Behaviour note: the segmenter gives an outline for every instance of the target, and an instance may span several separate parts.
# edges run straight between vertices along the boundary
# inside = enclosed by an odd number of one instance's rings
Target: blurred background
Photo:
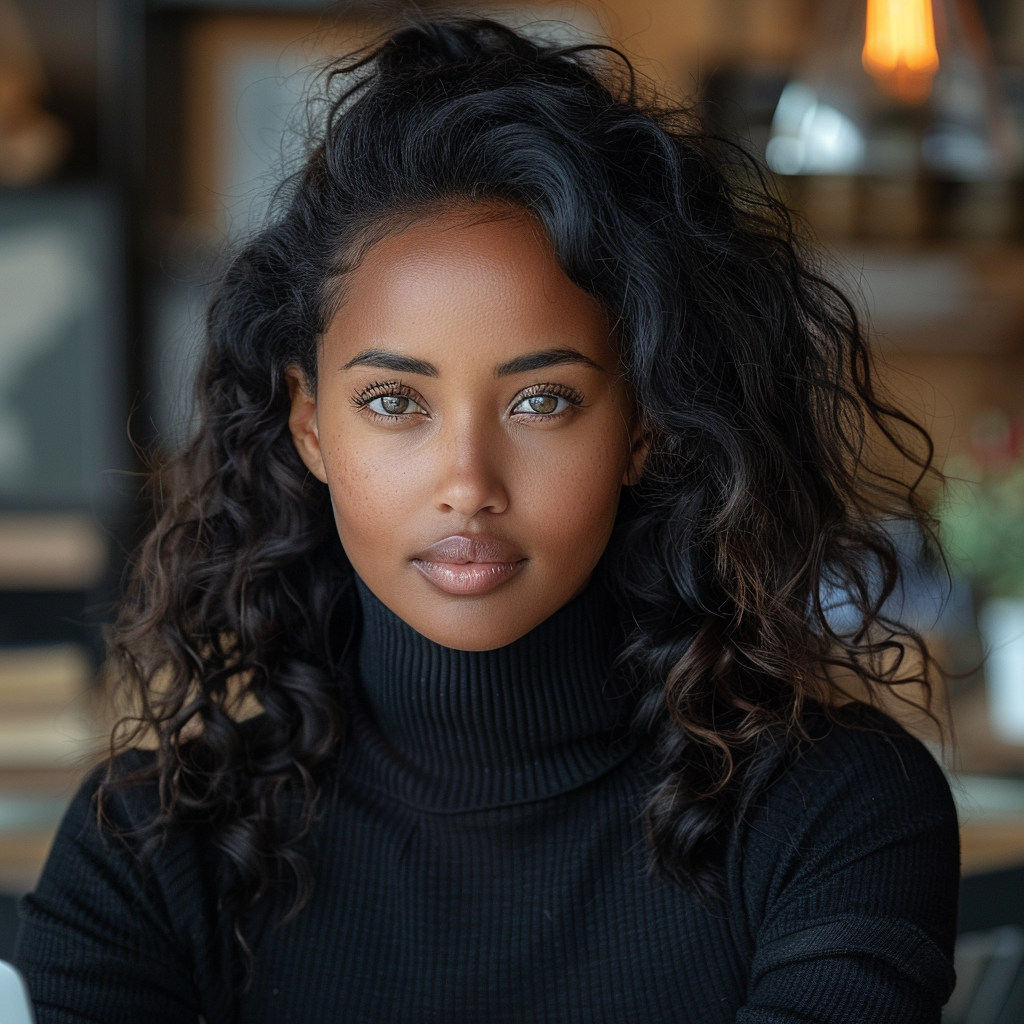
[[[11,951],[15,896],[32,888],[68,798],[104,744],[110,719],[100,679],[102,633],[126,557],[147,522],[139,495],[141,451],[172,451],[189,431],[190,382],[201,344],[203,307],[226,250],[265,215],[273,184],[300,159],[306,106],[319,62],[383,31],[403,7],[399,0],[326,4],[299,0],[0,0],[0,958]],[[965,879],[959,987],[948,1020],[1024,1021],[1024,586],[1024,0],[595,0],[591,3],[443,6],[486,13],[548,38],[615,43],[675,100],[700,105],[712,123],[755,155],[821,252],[823,272],[853,289],[871,328],[883,387],[932,430],[938,463],[957,480],[947,493],[927,492],[946,530],[954,572],[953,586],[902,536],[909,574],[900,610],[928,635],[954,677],[938,703],[948,700],[955,743],[941,747],[920,717],[908,716],[948,769],[960,807]]]

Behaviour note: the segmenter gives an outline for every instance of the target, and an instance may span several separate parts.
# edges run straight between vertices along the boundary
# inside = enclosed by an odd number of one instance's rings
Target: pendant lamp
[[[957,181],[1001,180],[1013,175],[1020,163],[1020,146],[1013,120],[1002,98],[982,22],[972,0],[825,0],[808,51],[778,100],[766,153],[768,164],[776,173],[820,175],[839,174],[906,175],[922,171],[939,178]]]

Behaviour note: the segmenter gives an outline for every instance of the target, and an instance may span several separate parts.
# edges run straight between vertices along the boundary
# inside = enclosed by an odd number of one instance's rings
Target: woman
[[[868,462],[869,439],[927,470],[905,434],[915,426],[875,395],[865,341],[851,307],[796,251],[784,209],[762,190],[747,189],[693,119],[648,101],[606,49],[542,47],[488,20],[411,24],[332,78],[342,90],[303,171],[283,192],[279,216],[236,256],[211,307],[198,436],[175,468],[173,491],[141,553],[111,646],[126,688],[141,703],[137,720],[71,804],[36,892],[26,898],[18,957],[42,1022],[354,1021],[935,1022],[951,989],[959,854],[955,813],[943,775],[924,747],[878,709],[900,680],[929,683],[898,664],[921,640],[884,614],[900,568],[884,522],[900,518],[930,530],[916,492]],[[839,629],[822,595],[840,594],[853,630]]]

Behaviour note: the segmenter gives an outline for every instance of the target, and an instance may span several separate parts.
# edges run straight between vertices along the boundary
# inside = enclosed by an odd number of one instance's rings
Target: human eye
[[[352,399],[353,403],[359,410],[363,410],[379,421],[409,419],[418,414],[427,414],[412,389],[398,382],[376,382],[355,394]]]
[[[558,384],[538,384],[517,396],[511,414],[521,417],[525,416],[534,419],[547,419],[558,418],[582,406],[584,398],[574,389]]]

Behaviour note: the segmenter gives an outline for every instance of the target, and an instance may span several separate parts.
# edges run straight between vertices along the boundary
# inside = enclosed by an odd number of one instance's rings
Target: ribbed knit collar
[[[623,760],[633,748],[628,731],[630,701],[611,674],[611,661],[623,633],[614,603],[601,583],[594,582],[535,629],[507,646],[484,652],[454,650],[428,640],[392,612],[357,578],[362,618],[349,776],[422,809],[451,812],[496,807],[542,799],[582,786]]]

